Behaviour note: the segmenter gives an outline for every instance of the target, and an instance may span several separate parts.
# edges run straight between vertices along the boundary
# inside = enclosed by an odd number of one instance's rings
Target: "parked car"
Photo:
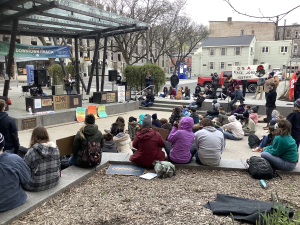
[[[280,68],[275,68],[271,71],[274,72],[276,74],[277,72],[278,76],[279,81],[282,81],[284,78],[282,72]]]
[[[211,86],[212,80],[211,76],[209,77],[198,77],[198,83],[203,87]],[[254,93],[256,91],[257,85],[257,79],[249,79],[248,82],[247,87],[249,92]],[[219,77],[220,77],[219,82],[219,87],[221,87],[224,83],[224,82],[227,77],[227,76],[232,75],[232,71],[222,71]]]

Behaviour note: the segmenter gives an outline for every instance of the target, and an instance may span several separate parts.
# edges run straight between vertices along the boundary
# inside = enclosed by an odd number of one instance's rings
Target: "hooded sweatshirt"
[[[242,126],[240,122],[235,119],[237,118],[233,115],[231,115],[228,119],[229,123],[222,126],[222,130],[226,130],[226,129],[232,132],[232,133],[234,137],[239,139],[243,138],[244,134],[244,132],[242,128]]]
[[[139,123],[137,122],[129,122],[128,125],[128,132],[132,141],[133,141],[136,133],[136,125]]]
[[[143,119],[145,115],[146,114],[142,114],[139,116],[139,120],[138,123],[142,125]]]
[[[250,117],[254,122],[256,125],[258,122],[258,118],[259,120],[258,115],[258,113],[252,113],[249,115],[249,119]]]
[[[198,114],[196,113],[198,112],[192,112],[190,116],[192,119],[193,117],[194,123],[194,124],[198,124],[200,120],[200,118]]]
[[[60,153],[58,148],[55,143],[50,141],[50,142],[41,144],[39,143],[34,144],[32,148],[29,149],[24,158],[25,162],[31,171],[31,177],[30,182],[26,184],[24,188],[31,191],[41,191],[49,189],[53,187],[58,183],[60,176]]]
[[[132,149],[132,142],[130,138],[129,134],[124,134],[126,133],[122,132],[113,137],[113,141],[115,142],[118,152],[119,153],[128,153],[132,154],[133,153],[131,149]]]
[[[110,152],[115,153],[119,152],[117,150],[117,148],[114,141],[106,141],[106,143],[105,141],[102,149],[102,152]]]
[[[222,126],[228,123],[228,116],[227,116],[225,111],[221,111],[220,113],[219,111],[218,121],[221,125]]]
[[[144,128],[137,132],[133,143],[133,147],[138,150],[134,153],[134,154],[130,156],[129,160],[138,165],[141,166],[149,168],[153,168],[155,166],[152,164],[155,160],[164,161],[165,159],[165,153],[160,149],[165,146],[165,142],[164,141],[159,133],[160,132],[156,132],[151,128]]]
[[[249,122],[246,124],[245,122],[242,127],[244,132],[250,133],[254,133],[253,134],[257,131],[256,126],[254,122],[251,118],[249,118]]]
[[[190,111],[189,113],[187,108],[183,108],[182,111],[182,113],[186,116],[184,117],[189,117],[191,115]]]
[[[292,127],[291,131],[291,135],[294,139],[295,141],[299,143],[300,141],[300,112],[299,112],[295,110],[290,114],[288,115],[286,119],[291,123]]]
[[[195,133],[195,146],[198,152],[198,156],[202,164],[210,166],[218,166],[220,162],[222,153],[224,148],[224,137],[223,133],[219,131],[215,128],[211,126],[207,126],[209,127],[205,127],[201,130]]]
[[[167,141],[171,143],[173,147],[170,152],[169,156],[172,161],[176,163],[188,163],[191,159],[192,156],[190,152],[190,149],[194,139],[194,134],[192,131],[194,124],[194,122],[192,118],[188,117],[184,117],[181,121],[180,126],[180,130],[178,130],[178,128],[174,126],[171,132],[168,137]]]
[[[5,150],[14,150],[16,154],[17,150],[18,151],[20,143],[19,145],[18,131],[14,120],[14,119],[8,116],[9,115],[5,112],[0,112],[0,133],[4,136],[5,142]]]

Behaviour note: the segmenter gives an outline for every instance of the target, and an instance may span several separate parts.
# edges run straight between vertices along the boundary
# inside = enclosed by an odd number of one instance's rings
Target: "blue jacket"
[[[162,124],[161,124],[160,120],[157,119],[152,121],[152,125],[154,125],[158,128],[161,128]]]
[[[234,97],[234,98],[235,103],[238,99],[239,100],[241,101],[243,97],[242,92],[241,90],[237,90],[232,93],[232,94]]]
[[[5,112],[0,112],[0,132],[4,137],[5,141],[5,145],[4,149],[7,150],[14,150],[14,151],[16,154],[18,150],[20,145],[18,136],[18,132],[14,119],[8,116],[9,115]]]
[[[0,188],[0,212],[8,211],[17,207],[23,204],[27,200],[27,196],[25,192],[22,187],[24,187],[30,180],[31,175],[31,171],[22,158],[15,154],[11,154],[6,151],[0,155],[0,179],[1,183]]]

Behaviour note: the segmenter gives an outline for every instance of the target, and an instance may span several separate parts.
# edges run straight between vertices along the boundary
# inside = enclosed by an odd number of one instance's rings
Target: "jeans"
[[[153,105],[153,102],[148,102],[146,100],[144,101],[143,101],[140,103],[146,107]]]
[[[159,97],[161,97],[165,98],[166,96],[166,94],[160,94]]]
[[[202,165],[203,165],[200,160],[198,154],[198,150],[195,155],[196,161],[197,164]]]
[[[264,137],[263,138],[259,146],[261,148],[267,147],[268,135],[267,135]]]
[[[233,134],[229,132],[226,131],[223,133],[226,138],[233,140],[241,140],[244,138],[239,138],[239,139],[233,136]]]
[[[273,168],[280,170],[289,171],[294,170],[297,164],[295,163],[289,162],[284,160],[279,157],[273,155],[267,152],[262,152],[261,155],[261,157],[265,159],[270,163]]]
[[[235,106],[233,105],[237,102],[234,100],[230,101],[229,103],[231,111],[234,111],[235,110]]]
[[[68,90],[67,93],[68,95],[72,93],[72,90]]]
[[[75,166],[79,167],[79,166],[76,161],[77,159],[77,157],[75,156],[73,156],[69,158],[68,161],[70,166],[74,165]]]
[[[188,107],[192,107],[193,105],[194,108],[198,108],[198,105],[196,105],[196,101],[195,103],[194,101],[190,103]]]
[[[170,158],[169,156],[172,149],[172,144],[170,142],[166,141],[165,142],[165,147],[164,147],[167,154],[168,158],[171,163],[176,163],[178,162],[173,162]],[[186,163],[191,163],[190,162],[193,156],[197,151],[198,150],[194,147],[193,146],[195,145],[192,145],[190,149],[191,157],[190,161]],[[185,164],[185,163],[181,163],[184,164]]]
[[[183,100],[189,100],[191,98],[188,96],[186,97],[182,97]]]

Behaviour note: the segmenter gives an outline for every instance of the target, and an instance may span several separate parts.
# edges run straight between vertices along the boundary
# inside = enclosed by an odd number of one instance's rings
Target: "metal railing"
[[[140,91],[136,91],[135,96],[135,101],[137,101],[137,96],[140,92],[141,93],[147,89],[149,89],[149,87],[154,87],[156,86],[154,85],[150,85],[148,86],[142,90]],[[155,88],[153,88],[153,89],[154,89]]]

